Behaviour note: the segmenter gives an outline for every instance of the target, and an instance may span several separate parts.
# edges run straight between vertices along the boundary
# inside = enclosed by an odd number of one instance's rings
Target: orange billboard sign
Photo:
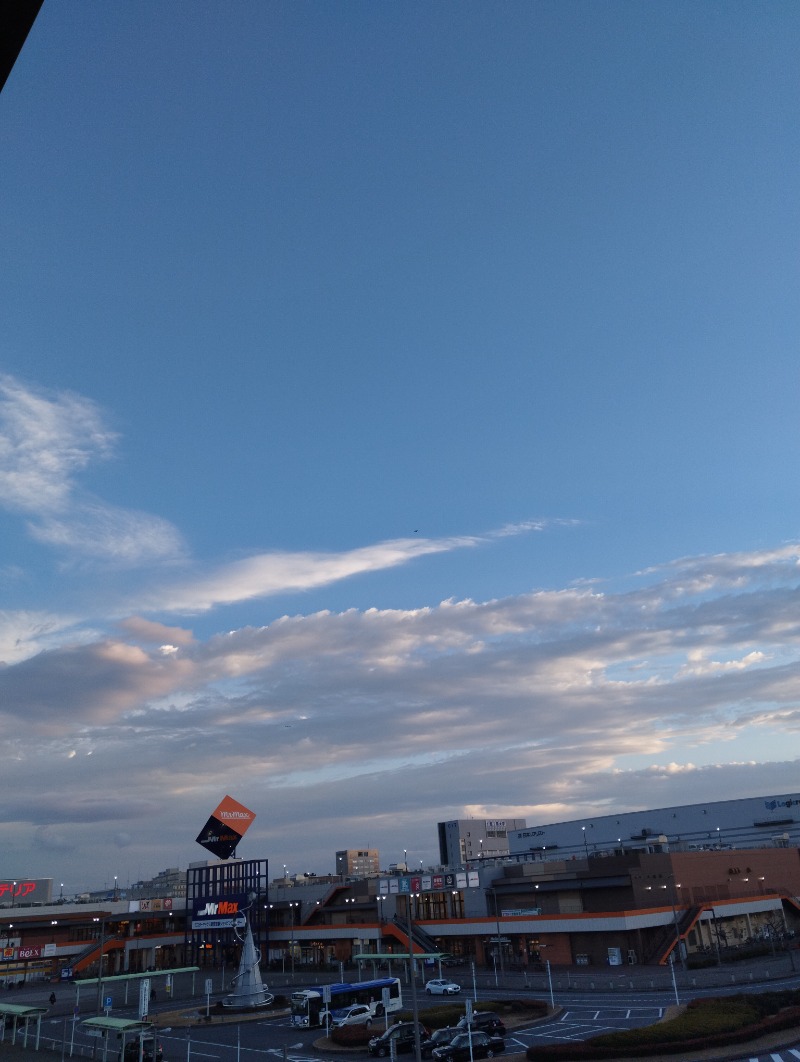
[[[227,794],[214,811],[196,839],[199,844],[221,859],[230,858],[242,837],[255,818],[255,813]]]

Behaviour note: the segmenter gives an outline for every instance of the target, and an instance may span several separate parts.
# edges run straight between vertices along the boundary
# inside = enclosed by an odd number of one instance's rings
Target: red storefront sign
[[[20,881],[16,882],[6,881],[0,881],[0,902],[5,898],[10,898],[17,899],[28,895],[36,890],[38,884],[34,881]]]

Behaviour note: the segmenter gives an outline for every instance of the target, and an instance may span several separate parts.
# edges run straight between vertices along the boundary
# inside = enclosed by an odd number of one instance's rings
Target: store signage
[[[173,897],[165,897],[161,898],[155,898],[129,901],[129,911],[132,913],[148,913],[162,911],[171,911],[173,908]]]
[[[196,839],[199,844],[221,859],[228,859],[233,855],[240,840],[255,818],[255,813],[236,801],[231,796],[226,795],[212,814]]]
[[[450,890],[454,888],[478,888],[480,883],[479,873],[474,870],[454,873],[413,876],[401,875],[386,879],[379,879],[378,895],[404,895]]]
[[[214,929],[231,928],[245,925],[245,918],[244,911],[248,904],[247,897],[242,895],[223,898],[208,898],[197,900],[194,905],[192,916],[192,929]]]
[[[48,903],[51,897],[52,879],[33,879],[21,880],[1,879],[0,884],[0,905],[12,905],[23,898],[26,905],[35,902]]]

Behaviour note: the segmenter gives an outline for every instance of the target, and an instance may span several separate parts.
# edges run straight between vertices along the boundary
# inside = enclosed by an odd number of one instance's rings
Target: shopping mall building
[[[794,816],[800,797],[790,796],[772,808],[735,801],[704,806],[706,830],[689,829],[687,808],[645,812],[630,822],[623,816],[573,823],[556,824],[543,841],[528,828],[510,834],[508,855],[407,873],[405,866],[371,877],[269,878],[267,859],[212,861],[163,875],[134,896],[114,890],[101,898],[54,899],[51,879],[0,881],[0,982],[40,979],[78,979],[97,975],[103,953],[103,976],[188,966],[213,967],[236,962],[237,939],[230,920],[218,916],[249,896],[249,915],[266,967],[303,968],[407,954],[411,937],[414,952],[444,952],[480,965],[522,969],[544,961],[559,965],[662,964],[676,958],[690,962],[722,960],[744,947],[786,947],[800,928],[800,845]],[[739,803],[739,825],[721,816]],[[751,824],[745,831],[742,816],[746,810]],[[680,835],[667,827],[680,821]]]

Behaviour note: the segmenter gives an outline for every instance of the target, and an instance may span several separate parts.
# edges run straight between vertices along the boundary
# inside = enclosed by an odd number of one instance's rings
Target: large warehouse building
[[[698,851],[736,848],[793,847],[800,845],[800,793],[731,800],[589,817],[559,823],[527,826],[522,829],[508,830],[508,846],[511,856],[545,858],[595,855],[615,851],[665,851]]]

